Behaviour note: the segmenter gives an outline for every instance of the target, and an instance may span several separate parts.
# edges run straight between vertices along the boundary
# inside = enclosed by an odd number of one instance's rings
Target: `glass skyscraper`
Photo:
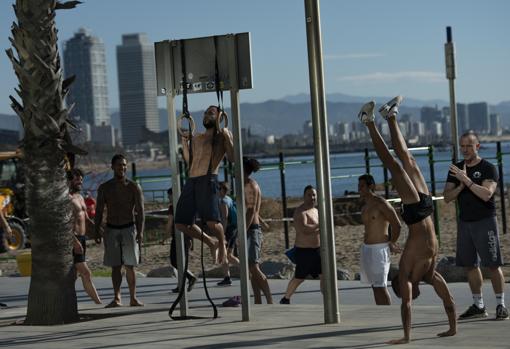
[[[88,30],[81,28],[73,37],[64,43],[64,64],[65,76],[69,77],[75,74],[76,78],[71,86],[69,94],[66,101],[69,106],[73,103],[76,103],[71,116],[94,126],[109,125],[110,121],[107,86],[105,50],[103,41],[96,37],[92,36]]]

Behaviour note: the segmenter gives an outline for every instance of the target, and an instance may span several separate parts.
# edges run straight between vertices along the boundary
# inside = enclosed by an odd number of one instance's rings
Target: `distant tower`
[[[457,103],[457,123],[459,136],[463,133],[470,129],[468,110],[468,108],[467,104],[465,104]]]
[[[127,34],[122,36],[122,45],[117,46],[117,58],[119,93],[120,117],[123,145],[136,145],[142,141],[142,132],[144,127],[154,132],[160,132],[159,118],[157,104],[154,49],[153,45],[144,33],[138,33],[134,34]]]
[[[481,134],[485,134],[489,133],[490,129],[489,108],[487,102],[481,102],[477,103],[472,103],[468,104],[469,125],[470,129],[473,129]]]
[[[72,85],[67,100],[68,107],[75,102],[75,107],[72,113],[73,116],[79,117],[82,122],[97,126],[105,124],[109,126],[110,120],[107,89],[106,64],[104,43],[97,37],[91,36],[90,32],[81,27],[76,34],[70,39],[64,43],[64,68],[66,77],[76,75],[76,80]]]

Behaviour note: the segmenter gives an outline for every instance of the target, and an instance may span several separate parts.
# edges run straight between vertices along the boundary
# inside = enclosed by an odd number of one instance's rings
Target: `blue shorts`
[[[188,178],[177,203],[175,218],[175,224],[179,224],[190,225],[194,224],[195,217],[200,217],[202,222],[208,222],[210,221],[221,222],[221,217],[219,204],[218,187],[218,180],[216,175],[211,174],[197,177],[192,177]]]

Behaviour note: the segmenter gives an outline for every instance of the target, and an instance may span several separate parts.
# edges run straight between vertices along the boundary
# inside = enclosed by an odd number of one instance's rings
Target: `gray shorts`
[[[137,266],[139,259],[139,247],[136,241],[136,228],[134,224],[132,226],[124,228],[113,228],[106,226],[104,234],[104,258],[103,265],[112,267],[124,265],[129,266]]]
[[[468,267],[476,267],[480,265],[480,259],[482,266],[489,267],[495,267],[502,266],[503,262],[500,249],[500,245],[497,221],[496,217],[489,217],[476,221],[465,221],[459,220],[459,224],[457,238],[457,245],[456,262],[457,266]]]
[[[260,225],[252,224],[248,230],[247,236],[247,240],[248,260],[249,264],[256,264],[260,262],[261,253],[262,233]]]

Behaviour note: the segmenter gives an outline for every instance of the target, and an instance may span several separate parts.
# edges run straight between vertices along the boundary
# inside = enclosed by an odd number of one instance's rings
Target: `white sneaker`
[[[391,100],[379,108],[379,112],[384,119],[388,121],[388,118],[395,117],[398,113],[398,108],[400,104],[401,104],[403,100],[403,96],[400,95],[395,97]]]
[[[363,105],[358,115],[359,120],[363,123],[366,124],[369,122],[373,122],[375,119],[374,111],[375,107],[375,101],[371,101]]]

